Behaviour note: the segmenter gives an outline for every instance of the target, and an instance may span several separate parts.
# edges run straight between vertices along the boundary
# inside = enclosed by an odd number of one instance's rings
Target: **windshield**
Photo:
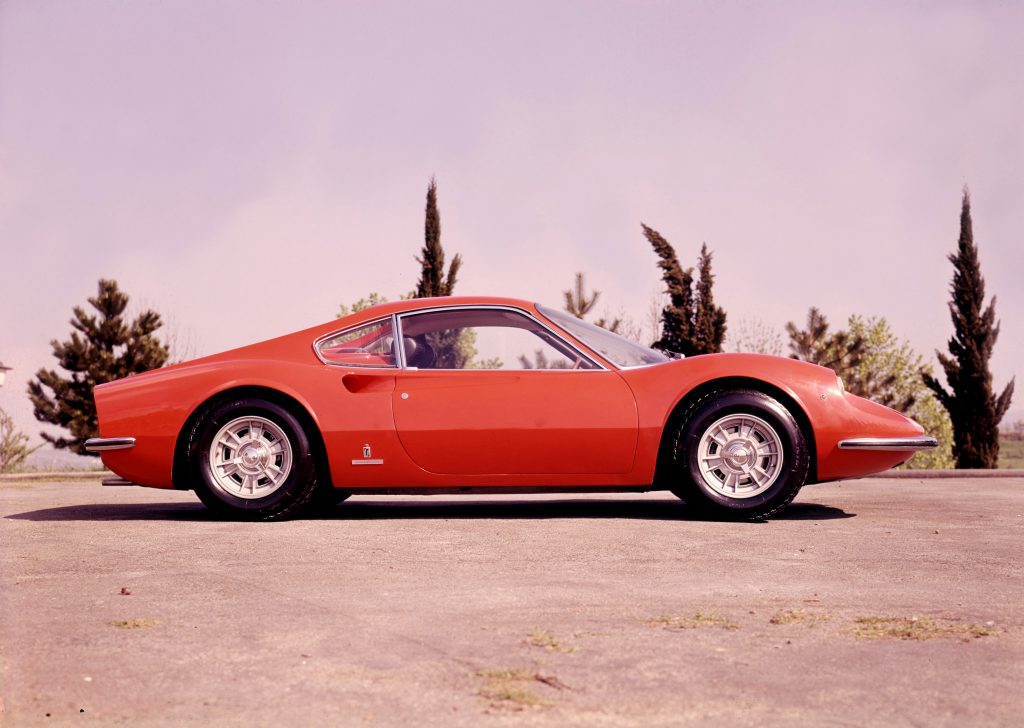
[[[670,359],[662,353],[628,340],[617,334],[577,318],[573,315],[537,304],[538,311],[592,349],[619,367],[631,367],[651,365],[665,362]]]

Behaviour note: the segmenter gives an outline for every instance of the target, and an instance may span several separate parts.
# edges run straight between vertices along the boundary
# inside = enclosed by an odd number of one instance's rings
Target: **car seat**
[[[421,337],[415,339],[407,337],[403,337],[403,342],[407,366],[422,369],[428,369],[432,368],[436,360],[436,355],[432,347]]]

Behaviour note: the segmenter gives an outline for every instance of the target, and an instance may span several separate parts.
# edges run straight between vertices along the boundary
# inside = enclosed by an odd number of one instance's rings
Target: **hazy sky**
[[[733,322],[758,319],[780,330],[816,304],[837,325],[853,313],[887,317],[894,330],[930,358],[952,332],[946,308],[962,186],[970,184],[977,240],[990,294],[997,294],[1002,333],[991,364],[999,387],[1024,363],[1024,4],[1007,2],[770,2],[281,2],[0,0],[0,360],[13,367],[0,400],[25,430],[37,431],[24,390],[35,368],[53,365],[48,340],[68,336],[71,308],[95,293],[97,278],[114,276],[137,303],[156,307],[195,354],[211,353],[321,322],[371,290],[393,297],[415,285],[426,184],[437,175],[445,250],[465,257],[458,293],[495,293],[557,303],[576,270],[585,271],[611,314],[621,309],[641,323],[660,282],[655,256],[640,232],[641,220],[663,232],[687,264],[695,261],[702,240],[714,251],[715,294]],[[1024,392],[1018,392],[1014,416],[1024,416]]]

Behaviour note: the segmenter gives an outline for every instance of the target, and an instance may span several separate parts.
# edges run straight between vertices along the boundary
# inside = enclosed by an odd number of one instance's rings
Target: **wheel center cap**
[[[734,442],[727,446],[724,453],[724,457],[728,465],[733,468],[740,469],[749,464],[752,458],[753,452],[745,442]]]
[[[261,452],[256,447],[246,447],[242,453],[242,459],[244,464],[251,467],[256,465],[261,460]]]

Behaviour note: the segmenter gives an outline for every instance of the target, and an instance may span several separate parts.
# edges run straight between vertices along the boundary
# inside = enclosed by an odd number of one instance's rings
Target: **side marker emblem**
[[[362,459],[354,459],[351,461],[352,465],[381,465],[384,463],[383,459],[378,458],[376,459],[372,458],[372,452],[369,444],[364,444],[362,448]]]

